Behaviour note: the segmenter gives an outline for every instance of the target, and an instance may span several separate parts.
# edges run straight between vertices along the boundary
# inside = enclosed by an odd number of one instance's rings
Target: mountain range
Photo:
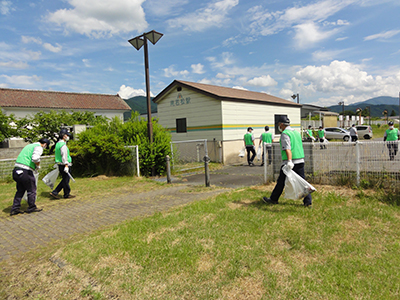
[[[382,117],[385,109],[390,117],[394,112],[394,115],[399,115],[399,98],[392,97],[386,96],[380,96],[382,97],[377,97],[361,102],[355,103],[348,105],[345,104],[344,109],[346,111],[351,111],[355,113],[358,108],[365,109],[368,105],[371,111],[370,113],[371,117]],[[335,105],[328,107],[332,112],[341,113],[343,109],[342,105]]]

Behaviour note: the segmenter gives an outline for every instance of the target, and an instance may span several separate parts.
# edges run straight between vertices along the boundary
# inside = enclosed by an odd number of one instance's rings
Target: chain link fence
[[[172,168],[174,172],[182,172],[194,170],[198,170],[204,167],[204,157],[208,155],[207,140],[195,140],[183,141],[171,142],[171,162]]]
[[[12,179],[12,171],[13,171],[16,160],[16,158],[12,159],[0,159],[0,180]],[[50,155],[52,156],[42,156],[40,166],[41,164],[41,169],[39,170],[47,170],[50,166],[54,165],[55,161],[54,155]]]

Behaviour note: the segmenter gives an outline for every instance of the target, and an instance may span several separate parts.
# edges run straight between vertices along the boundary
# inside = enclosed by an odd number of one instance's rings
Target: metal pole
[[[171,182],[171,176],[170,161],[170,157],[167,155],[165,159],[166,159],[166,163],[167,175],[167,183],[170,184]]]
[[[359,188],[360,184],[360,166],[361,162],[360,161],[360,157],[359,142],[357,141],[355,142],[356,152],[356,184]]]
[[[139,147],[137,144],[136,149],[136,156],[137,172],[137,176],[140,177],[140,172],[139,157]]]
[[[205,157],[204,155],[205,171],[205,183],[206,187],[210,187],[210,181],[209,166],[210,158],[206,155]]]
[[[267,155],[269,155],[269,153],[267,153],[266,144],[267,143],[263,143],[263,149],[264,157],[263,161],[264,167],[264,184],[267,184],[268,183],[267,172]]]
[[[149,70],[148,51],[148,45],[146,35],[143,35],[144,43],[145,66],[145,73],[146,87],[147,107],[148,128],[148,136],[150,144],[153,143],[153,131],[151,117],[150,86]]]

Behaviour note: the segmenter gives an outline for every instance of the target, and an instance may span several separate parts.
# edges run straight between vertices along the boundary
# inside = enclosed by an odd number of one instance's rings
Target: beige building
[[[243,145],[243,137],[248,127],[252,127],[254,135],[257,139],[264,130],[265,125],[269,126],[271,131],[275,134],[277,140],[279,140],[279,132],[276,125],[277,119],[282,115],[286,115],[291,120],[292,126],[300,131],[301,120],[300,115],[301,105],[291,101],[283,99],[264,93],[191,82],[175,80],[152,100],[158,105],[157,111],[160,124],[170,130],[173,141],[179,141],[203,139],[207,139],[209,152],[211,159],[225,163],[235,163],[239,161],[238,153]],[[216,147],[221,149],[212,149]]]

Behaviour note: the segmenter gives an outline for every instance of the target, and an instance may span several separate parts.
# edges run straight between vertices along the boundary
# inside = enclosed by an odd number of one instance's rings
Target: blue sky
[[[24,89],[117,94],[124,98],[145,94],[144,65],[144,55],[143,48],[138,51],[129,44],[127,40],[153,29],[164,34],[156,45],[149,44],[151,93],[155,96],[175,79],[232,87],[267,93],[289,100],[293,94],[300,94],[300,102],[328,106],[343,101],[348,104],[379,96],[398,97],[400,88],[400,0],[323,0],[319,1],[251,0],[82,0],[0,0],[0,87]]]

